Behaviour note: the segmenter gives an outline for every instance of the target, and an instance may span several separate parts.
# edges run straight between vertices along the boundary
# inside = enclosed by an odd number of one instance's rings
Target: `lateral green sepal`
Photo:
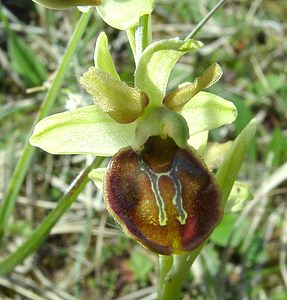
[[[191,136],[197,133],[219,127],[228,124],[232,123],[237,117],[237,111],[235,105],[231,102],[223,98],[213,94],[205,92],[200,92],[191,99],[178,113],[184,117],[187,122],[189,128],[189,132]]]
[[[112,156],[121,148],[129,146],[134,142],[135,136],[135,122],[127,124],[120,124],[114,120],[94,105],[52,115],[44,119],[37,123],[34,129],[33,134],[30,139],[30,143],[35,146],[39,147],[48,152],[54,154],[92,154],[100,156]]]

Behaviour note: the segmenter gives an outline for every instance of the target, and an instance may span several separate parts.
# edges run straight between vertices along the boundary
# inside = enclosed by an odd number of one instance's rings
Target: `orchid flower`
[[[101,33],[98,38],[95,50],[95,66],[90,67],[80,80],[85,90],[92,95],[95,104],[46,117],[36,125],[30,141],[32,145],[39,147],[52,154],[91,154],[99,156],[113,156],[105,172],[104,185],[104,194],[107,207],[109,211],[125,232],[150,250],[164,255],[179,254],[192,251],[201,245],[210,235],[221,219],[226,201],[233,185],[241,160],[233,173],[227,167],[233,158],[232,153],[228,161],[224,161],[219,169],[221,177],[216,179],[199,154],[198,149],[202,154],[206,147],[208,131],[233,122],[238,114],[233,103],[213,94],[202,91],[218,81],[222,74],[219,64],[214,64],[192,82],[181,85],[174,91],[167,93],[168,80],[173,67],[182,55],[199,50],[204,44],[195,40],[180,40],[176,38],[152,43],[144,51],[136,68],[133,88],[120,80],[108,48],[108,41],[105,34]],[[227,191],[222,188],[222,177],[224,181],[232,173]],[[90,173],[91,178],[96,177],[97,169]],[[238,147],[233,148],[228,149],[233,153]]]

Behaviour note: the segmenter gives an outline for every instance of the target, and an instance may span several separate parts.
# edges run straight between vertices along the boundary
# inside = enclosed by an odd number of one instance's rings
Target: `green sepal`
[[[245,207],[246,201],[249,201],[253,199],[253,195],[251,191],[251,189],[249,185],[245,183],[237,181],[235,181],[228,199],[224,208],[225,213],[235,212],[239,212],[240,211]]]
[[[122,30],[128,29],[137,25],[140,17],[146,14],[151,14],[153,9],[154,4],[154,0],[126,0],[122,1],[116,0],[104,0],[101,6],[97,7],[97,10],[102,19],[108,24],[113,27]]]
[[[108,43],[108,39],[105,33],[101,32],[98,37],[97,40],[95,48],[94,57],[94,61],[95,67],[96,67],[108,73],[114,77],[114,79],[120,80],[120,77],[116,70],[113,60],[110,53]]]
[[[181,108],[197,94],[202,90],[207,88],[211,86],[217,82],[221,78],[222,74],[222,69],[216,62],[206,70],[200,76],[196,78],[194,82],[189,84],[185,84],[183,87],[179,87],[178,89],[167,95],[164,99],[163,103],[169,108],[175,111],[177,111]]]
[[[203,46],[201,42],[194,40],[189,40],[185,41],[174,38],[175,39],[162,40],[149,45],[144,51],[139,61],[135,75],[135,85],[147,94],[150,100],[151,106],[160,106],[165,95],[168,81],[171,71],[180,57],[189,52],[192,52],[197,50]]]
[[[55,9],[64,9],[79,6],[91,6],[100,5],[102,4],[102,0],[32,0],[36,3],[48,8]]]
[[[163,139],[168,137],[172,138],[177,145],[182,149],[186,148],[189,135],[187,123],[183,117],[177,113],[171,111],[164,107],[160,107],[151,110],[151,111],[144,114],[141,118],[137,120],[136,135],[136,140],[132,145],[135,150],[139,150],[143,144],[147,141],[150,136],[159,136]]]
[[[252,119],[236,139],[230,148],[227,152],[224,160],[220,166],[216,174],[216,179],[221,191],[222,199],[222,206],[224,207],[232,189],[234,183],[237,177],[238,173],[243,161],[243,159],[251,143],[256,132],[257,125],[255,119]]]
[[[123,124],[118,123],[94,105],[52,115],[37,123],[34,129],[33,134],[30,139],[30,143],[35,146],[39,147],[48,152],[54,154],[92,154],[100,156],[112,156],[121,148],[131,145],[135,138],[135,123]]]
[[[200,92],[195,96],[178,112],[184,117],[187,122],[189,129],[190,136],[197,133],[219,127],[231,123],[236,119],[237,115],[237,111],[235,106],[233,103],[213,94],[205,92]]]
[[[80,78],[80,81],[85,90],[92,95],[95,105],[99,107],[119,123],[130,123],[137,119],[142,113],[148,103],[148,99],[145,93],[136,88],[129,87],[125,82],[116,79],[108,73],[96,67],[90,67],[88,71]]]

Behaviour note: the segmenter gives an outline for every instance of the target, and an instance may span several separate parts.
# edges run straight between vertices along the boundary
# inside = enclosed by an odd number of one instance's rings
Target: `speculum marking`
[[[175,193],[173,199],[172,197],[172,202],[175,207],[178,214],[177,218],[182,226],[186,223],[187,214],[183,207],[182,194],[182,188],[180,180],[177,174],[177,165],[174,170],[172,169],[168,172],[162,172],[158,173],[153,171],[144,161],[140,154],[138,154],[138,160],[140,164],[140,170],[146,173],[150,181],[152,190],[154,194],[159,211],[159,218],[158,216],[160,226],[166,226],[168,220],[163,197],[160,191],[159,183],[162,176],[167,176],[171,181],[174,185]]]

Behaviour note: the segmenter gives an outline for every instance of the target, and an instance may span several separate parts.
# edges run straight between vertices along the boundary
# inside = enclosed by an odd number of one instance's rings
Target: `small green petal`
[[[178,59],[186,53],[196,51],[204,45],[201,42],[194,40],[183,41],[176,38],[156,42],[148,46],[145,50],[138,64],[135,75],[135,85],[147,94],[152,105],[156,106],[160,106],[165,95],[168,81],[171,72]]]
[[[205,92],[201,92],[193,97],[192,101],[188,102],[179,112],[186,120],[188,124],[190,136],[191,135],[232,123],[236,119],[237,115],[237,111],[235,106],[233,103],[213,94]]]
[[[154,136],[159,136],[164,139],[168,137],[172,138],[179,148],[185,149],[187,145],[187,141],[189,137],[188,128],[187,124],[185,120],[182,116],[163,107],[159,107],[150,111],[142,116],[137,122],[136,133],[136,140],[132,145],[136,150],[140,149],[143,144],[147,141],[149,137]]]
[[[35,146],[39,147],[48,152],[54,154],[92,154],[102,156],[113,156],[120,148],[125,147],[134,142],[135,136],[135,123],[124,124],[120,124],[115,121],[106,114],[93,105],[49,116],[41,121],[35,126],[33,134],[30,139],[30,143]]]
[[[151,14],[154,4],[154,0],[110,0],[104,0],[101,6],[97,7],[98,12],[104,21],[111,26],[118,29],[123,30],[133,27],[137,25],[140,17],[146,14]]]
[[[108,43],[108,39],[105,33],[103,32],[102,31],[98,37],[95,48],[94,59],[95,67],[96,67],[108,73],[114,77],[115,79],[120,80],[120,77],[117,72],[112,58],[109,49]]]
[[[236,139],[226,154],[223,162],[220,166],[216,174],[216,178],[218,183],[221,190],[222,197],[222,201],[223,207],[228,198],[233,186],[234,182],[235,181],[240,168],[244,157],[256,132],[257,125],[256,124],[256,120],[252,120],[243,130],[240,134]]]
[[[116,79],[108,73],[98,68],[90,67],[88,71],[81,77],[80,81],[85,90],[93,96],[94,103],[118,122],[123,123],[130,123],[137,119],[141,114],[148,103],[148,100],[146,95],[138,89],[130,87],[125,83]]]
[[[220,79],[222,75],[222,69],[218,64],[214,64],[208,68],[202,75],[196,78],[194,82],[190,84],[186,84],[185,86],[180,88],[166,96],[163,102],[169,108],[175,111],[177,111],[197,94],[202,90],[208,88],[214,84]]]

